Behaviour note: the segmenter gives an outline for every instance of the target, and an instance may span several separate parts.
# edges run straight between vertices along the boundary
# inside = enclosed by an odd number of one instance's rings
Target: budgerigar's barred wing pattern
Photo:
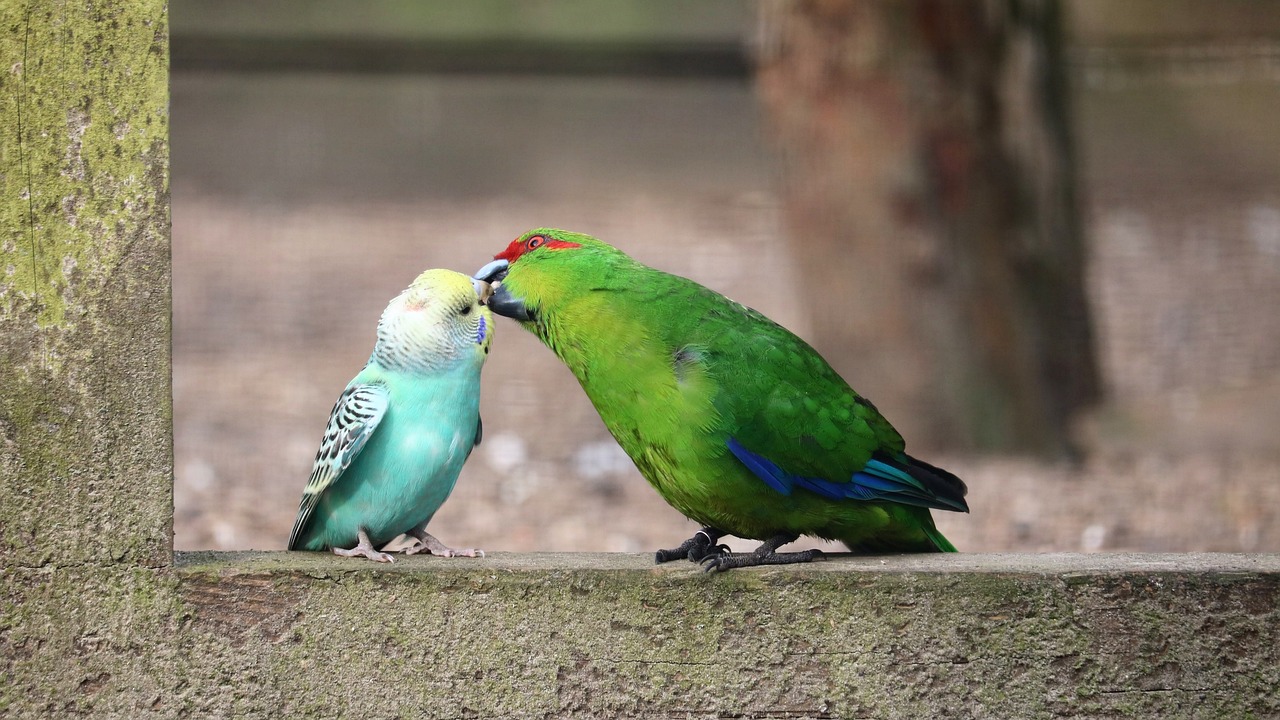
[[[362,384],[348,387],[338,399],[332,411],[306,487],[290,537],[289,548],[293,550],[311,515],[313,510],[323,492],[335,482],[349,466],[371,436],[386,413],[390,397],[388,389],[383,384]]]

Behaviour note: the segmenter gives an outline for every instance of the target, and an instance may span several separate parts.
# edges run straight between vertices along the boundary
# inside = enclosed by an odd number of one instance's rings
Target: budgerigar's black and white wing
[[[351,385],[340,396],[332,411],[307,484],[304,490],[299,509],[289,540],[289,549],[294,549],[311,516],[316,505],[325,490],[338,480],[364,446],[384,416],[389,405],[390,395],[387,387],[378,383]]]

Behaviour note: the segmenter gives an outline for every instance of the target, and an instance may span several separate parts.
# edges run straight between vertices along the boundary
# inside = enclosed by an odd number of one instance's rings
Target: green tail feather
[[[958,550],[930,523],[923,527],[924,532],[940,552],[958,552]]]

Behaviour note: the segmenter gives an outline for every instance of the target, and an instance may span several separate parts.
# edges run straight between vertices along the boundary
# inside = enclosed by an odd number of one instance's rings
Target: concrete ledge
[[[553,717],[1271,717],[1280,714],[1275,688],[1280,682],[1280,555],[975,555],[842,558],[810,565],[706,575],[685,563],[654,567],[647,556],[604,554],[499,555],[481,560],[408,558],[389,567],[305,553],[180,553],[172,570],[102,566],[8,570],[0,614],[0,662],[7,680],[0,690],[0,713],[83,712],[97,714],[176,716]]]
[[[1147,573],[1206,574],[1225,575],[1243,573],[1280,574],[1280,554],[1204,553],[1171,554],[1133,553],[1078,554],[1072,553],[915,554],[875,556],[835,553],[820,562],[721,574],[713,577],[739,577],[746,574],[768,576],[782,575],[794,581],[828,573],[866,573],[871,575],[905,573],[960,575],[966,574],[1031,575],[1061,577],[1065,583],[1076,577]],[[262,572],[331,573],[421,573],[472,574],[478,571],[509,573],[564,571],[632,572],[647,575],[702,576],[691,562],[674,562],[656,566],[651,553],[492,553],[482,559],[444,559],[422,556],[397,556],[393,565],[341,560],[325,553],[245,551],[241,552],[175,552],[175,568],[179,575],[191,577],[211,573],[253,574]]]
[[[1280,678],[1277,598],[1280,590],[1280,556],[1049,555],[850,557],[805,566],[705,575],[687,562],[656,567],[647,555],[589,554],[499,555],[480,561],[410,558],[391,567],[345,563],[312,554],[200,554],[179,556],[180,595],[193,611],[191,631],[199,657],[225,656],[228,643],[266,649],[274,668],[374,667],[385,691],[372,694],[307,673],[277,672],[272,706],[287,707],[305,698],[320,712],[366,708],[374,714],[447,717],[1053,717],[1109,715],[1240,717],[1280,713],[1273,689]]]

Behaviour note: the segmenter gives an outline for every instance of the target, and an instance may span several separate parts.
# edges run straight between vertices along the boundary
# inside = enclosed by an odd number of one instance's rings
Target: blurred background
[[[171,7],[176,549],[283,549],[332,401],[368,358],[381,309],[424,268],[474,271],[525,229],[551,225],[595,234],[649,264],[692,278],[763,312],[811,342],[905,434],[912,453],[952,470],[969,482],[971,515],[935,512],[939,527],[964,551],[1280,551],[1280,11],[1270,0],[873,0],[861,2],[701,0],[394,2],[173,0]],[[533,336],[502,320],[483,380],[484,437],[431,530],[447,544],[488,549],[650,551],[680,542],[697,528],[665,505],[616,446],[569,373]]]

